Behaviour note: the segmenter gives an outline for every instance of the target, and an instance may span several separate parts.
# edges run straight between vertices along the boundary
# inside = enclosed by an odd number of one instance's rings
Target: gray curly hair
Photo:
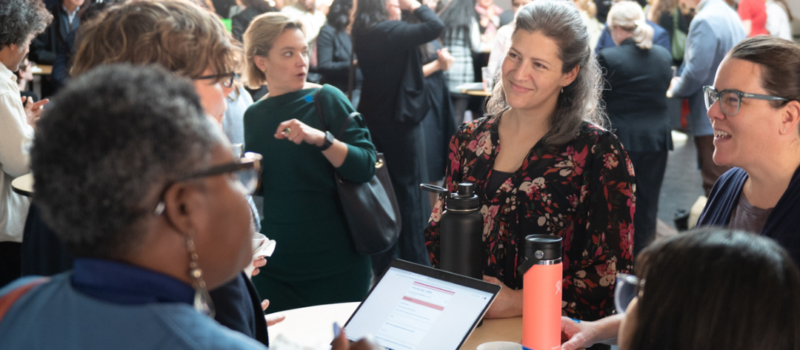
[[[551,131],[541,140],[548,146],[562,145],[573,139],[583,121],[587,121],[601,127],[606,126],[606,116],[600,100],[603,79],[600,67],[590,48],[587,28],[573,2],[569,0],[536,0],[521,8],[516,15],[514,32],[521,30],[528,32],[539,32],[559,43],[559,57],[563,63],[562,73],[566,73],[580,65],[580,70],[573,82],[565,87],[559,96],[555,112],[550,121]],[[503,88],[501,73],[487,106],[488,112],[492,115],[498,115],[509,108]]]
[[[52,100],[38,124],[31,152],[31,166],[34,176],[34,199],[41,209],[45,221],[76,256],[103,258],[121,257],[136,248],[144,232],[144,218],[153,214],[161,190],[170,182],[189,172],[207,166],[210,161],[210,150],[221,143],[220,131],[207,120],[193,85],[186,79],[177,77],[160,66],[134,66],[125,64],[102,66],[76,78]]]
[[[52,16],[41,0],[0,0],[0,49],[13,44],[18,45],[24,44],[29,35],[42,33],[52,20]]]

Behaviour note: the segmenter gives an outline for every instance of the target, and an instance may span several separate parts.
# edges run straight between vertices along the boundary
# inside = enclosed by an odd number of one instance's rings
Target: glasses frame
[[[727,116],[735,116],[740,109],[743,98],[747,98],[770,101],[788,101],[790,100],[782,97],[742,92],[734,89],[726,89],[718,92],[714,86],[704,86],[703,91],[704,101],[708,110],[710,110],[714,103],[717,103],[720,99],[722,94],[727,92],[736,94],[739,98],[738,98],[736,110],[732,113],[727,113],[730,112],[726,110],[721,103],[720,106],[721,111]],[[707,97],[710,92],[713,92],[714,102],[710,104]]]
[[[206,177],[216,176],[228,173],[233,173],[250,169],[255,169],[259,175],[259,179],[262,168],[260,163],[263,155],[253,152],[246,152],[240,160],[211,167],[207,169],[196,171],[180,177],[166,184],[159,197],[159,200],[153,212],[155,216],[160,216],[165,211],[165,205],[163,197],[167,190],[174,184]],[[246,194],[251,196],[255,190],[261,184],[257,184],[255,188]]]
[[[635,286],[635,298],[642,296],[646,280],[645,279],[641,279],[634,275],[619,273],[617,276],[617,283],[615,287],[615,293],[614,297],[615,307],[618,314],[624,314],[630,304],[630,300],[624,307],[620,303],[621,292],[622,288],[620,288],[620,282],[630,284]]]
[[[239,79],[240,75],[234,72],[229,72],[231,73],[216,74],[197,77],[192,79],[197,80],[212,80],[219,81],[223,87],[230,88],[234,86],[234,81]]]

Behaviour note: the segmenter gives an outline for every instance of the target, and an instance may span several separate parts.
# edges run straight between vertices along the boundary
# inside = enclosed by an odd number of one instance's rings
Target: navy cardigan
[[[800,216],[797,211],[800,207],[800,167],[795,172],[788,187],[769,216],[760,234],[773,239],[789,252],[796,264],[800,264]],[[744,184],[748,177],[747,173],[742,168],[733,168],[719,178],[712,189],[707,203],[698,221],[697,226],[720,226],[724,227],[728,225],[732,213],[738,204],[740,195]]]

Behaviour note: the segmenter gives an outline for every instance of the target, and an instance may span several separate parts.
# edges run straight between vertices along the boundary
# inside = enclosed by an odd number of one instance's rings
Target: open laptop
[[[369,334],[373,335],[381,346],[391,350],[455,350],[460,347],[481,319],[499,292],[500,286],[483,281],[400,260],[394,260],[345,325],[346,336],[353,342]]]

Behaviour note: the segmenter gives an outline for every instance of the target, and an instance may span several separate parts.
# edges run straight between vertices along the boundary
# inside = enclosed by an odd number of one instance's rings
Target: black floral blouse
[[[486,244],[484,259],[484,274],[496,277],[512,288],[522,288],[522,276],[515,271],[524,253],[524,237],[530,234],[545,234],[558,235],[564,239],[563,312],[570,317],[586,320],[595,320],[612,314],[615,310],[613,299],[616,274],[630,272],[632,268],[634,197],[633,191],[634,175],[632,164],[618,139],[610,132],[588,123],[583,124],[573,140],[555,149],[548,149],[541,141],[534,146],[520,168],[491,195],[485,193],[497,154],[501,149],[498,133],[499,116],[484,118],[462,126],[451,141],[445,184],[451,192],[455,191],[459,182],[475,182],[484,218],[483,240]],[[440,198],[436,204],[425,232],[426,243],[432,264],[438,267],[439,253],[439,222],[444,201]]]

